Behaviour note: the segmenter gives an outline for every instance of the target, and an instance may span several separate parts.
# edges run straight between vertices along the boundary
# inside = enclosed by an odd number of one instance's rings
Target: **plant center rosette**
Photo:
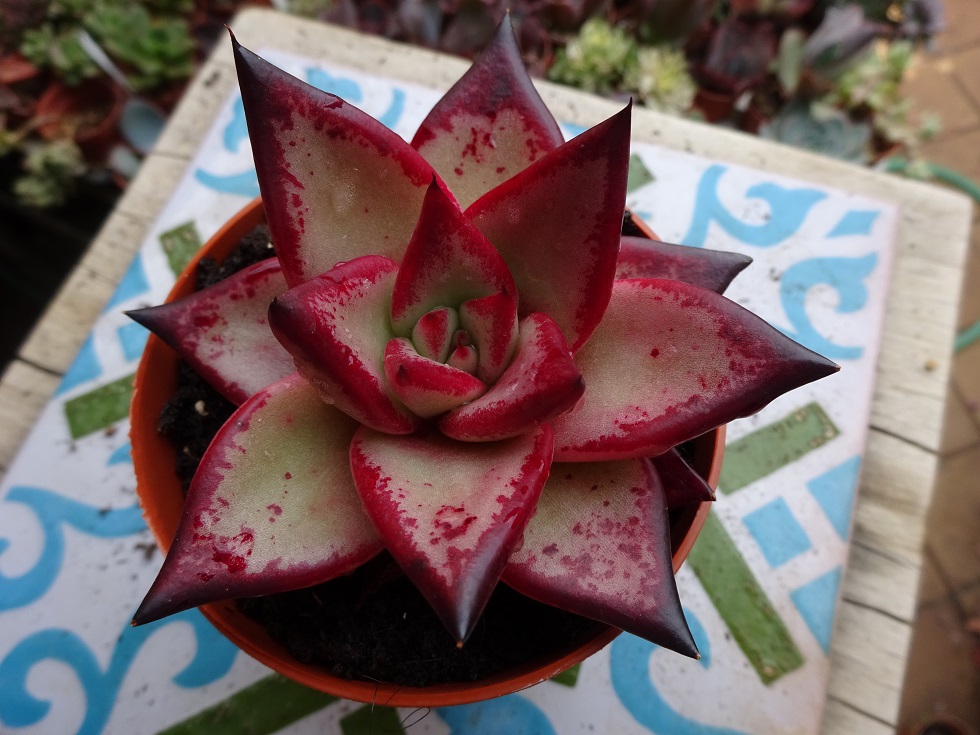
[[[720,294],[748,259],[621,236],[629,157],[630,107],[566,143],[530,82],[507,21],[480,58],[425,118],[411,145],[345,101],[306,85],[233,43],[261,191],[276,256],[192,296],[131,314],[170,344],[238,409],[214,437],[191,483],[177,533],[159,576],[134,617],[138,624],[208,602],[304,588],[350,573],[386,548],[429,603],[458,644],[463,646],[499,580],[541,602],[612,625],[691,656],[697,652],[683,617],[672,572],[667,506],[711,498],[711,492],[674,448],[739,416],[751,414],[785,391],[832,373],[837,366],[800,346]]]

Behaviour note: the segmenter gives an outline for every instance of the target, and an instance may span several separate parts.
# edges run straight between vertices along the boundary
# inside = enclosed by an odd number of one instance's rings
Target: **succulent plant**
[[[194,43],[190,36],[187,21],[175,14],[186,12],[186,0],[134,3],[127,0],[53,0],[46,8],[46,17],[33,28],[24,32],[20,48],[21,53],[39,68],[50,68],[67,84],[74,86],[89,78],[99,76],[102,72],[79,39],[80,29],[90,33],[111,58],[125,66],[130,83],[140,90],[150,89],[174,81],[188,78],[194,72],[193,59]]]
[[[637,44],[624,30],[613,25],[601,18],[592,18],[584,23],[578,35],[570,39],[564,49],[559,50],[549,72],[549,79],[592,92],[608,94],[617,90],[621,86],[625,70],[636,65]]]
[[[697,653],[682,614],[671,567],[666,502],[699,502],[711,494],[674,448],[738,416],[755,412],[779,394],[834,372],[837,366],[791,341],[759,318],[718,294],[746,263],[745,258],[621,237],[629,157],[630,107],[566,143],[525,73],[514,36],[505,21],[479,59],[427,116],[410,145],[341,98],[315,90],[233,43],[262,197],[277,256],[183,300],[134,313],[239,407],[214,438],[191,483],[177,534],[160,574],[134,617],[139,624],[213,600],[268,594],[315,584],[352,571],[386,547],[460,644],[467,639],[498,579],[534,599],[611,624],[692,656]]]
[[[178,17],[153,17],[147,8],[137,5],[101,3],[85,18],[85,25],[95,37],[101,40],[107,52],[132,70],[129,76],[130,83],[139,90],[151,89],[175,80],[190,78],[194,71],[193,59],[194,45],[186,20]]]
[[[779,114],[760,129],[761,137],[777,141],[854,163],[866,164],[869,158],[872,129],[868,123],[852,121],[844,112],[834,107],[801,101],[794,101],[783,109]]]
[[[686,58],[682,52],[662,46],[641,46],[638,51],[635,64],[627,68],[623,80],[623,88],[635,94],[637,100],[652,109],[673,114],[682,114],[689,111],[697,90],[696,85],[689,73]]]
[[[875,112],[883,110],[902,100],[902,83],[906,72],[913,58],[914,50],[913,43],[906,41],[897,41],[885,47],[878,47],[851,66],[840,76],[830,96],[832,102],[846,109],[856,109],[864,106]]]
[[[815,72],[826,78],[835,79],[849,67],[856,59],[867,51],[875,38],[882,34],[882,28],[866,18],[861,7],[854,5],[828,8],[822,22],[806,40],[803,46],[803,63]]]
[[[26,153],[22,166],[25,173],[14,181],[13,190],[19,201],[30,207],[44,208],[63,204],[75,185],[75,179],[83,174],[87,169],[82,153],[75,143],[68,139],[60,139],[48,142],[32,141],[25,146]]]
[[[769,73],[771,64],[777,53],[777,36],[774,26],[769,22],[750,23],[736,16],[722,21],[714,32],[708,44],[704,60],[694,67],[695,75],[703,86],[717,92],[739,95],[746,90],[760,83]]]

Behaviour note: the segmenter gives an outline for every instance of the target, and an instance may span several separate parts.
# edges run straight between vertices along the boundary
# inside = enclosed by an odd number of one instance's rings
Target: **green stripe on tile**
[[[579,677],[581,664],[576,664],[571,667],[551,678],[552,681],[571,688],[575,686]]]
[[[128,414],[133,391],[133,375],[129,375],[90,392],[80,395],[66,402],[64,409],[72,439],[78,439],[102,429],[125,418]]]
[[[159,237],[161,244],[166,255],[171,269],[175,276],[180,274],[186,265],[202,246],[202,241],[193,221],[189,221],[163,233]]]
[[[765,685],[802,666],[804,660],[789,632],[739,552],[716,514],[712,510],[687,560],[739,646]]]
[[[307,688],[276,674],[260,680],[229,698],[157,734],[160,735],[269,735],[335,702],[339,698]]]
[[[822,408],[814,401],[780,420],[759,429],[727,445],[718,488],[722,493],[732,493],[797,460],[811,451],[822,446],[840,434],[839,429],[835,426]]]
[[[342,719],[340,724],[343,735],[404,735],[405,731],[396,710],[389,707],[366,705],[359,708]],[[414,717],[413,722],[418,721]]]

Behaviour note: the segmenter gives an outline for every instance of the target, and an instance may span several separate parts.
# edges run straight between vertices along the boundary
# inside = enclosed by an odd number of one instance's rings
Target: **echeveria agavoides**
[[[674,587],[666,509],[713,497],[673,448],[838,368],[719,294],[747,263],[747,258],[621,237],[629,156],[630,107],[565,143],[524,70],[507,20],[486,51],[425,119],[411,145],[347,102],[302,83],[232,41],[262,196],[277,259],[189,298],[135,313],[240,408],[217,434],[192,482],[176,539],[155,584],[134,618],[138,624],[221,598],[267,594],[320,583],[349,572],[386,547],[461,645],[468,637],[498,579],[545,603],[604,621],[689,655],[697,655]]]

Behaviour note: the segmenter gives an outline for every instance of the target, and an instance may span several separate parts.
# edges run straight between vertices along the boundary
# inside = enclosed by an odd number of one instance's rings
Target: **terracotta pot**
[[[694,108],[701,111],[706,121],[713,123],[720,121],[728,117],[734,108],[737,95],[730,93],[722,93],[703,88],[698,88],[693,103]]]
[[[203,613],[219,631],[248,654],[279,673],[309,687],[347,699],[365,702],[382,702],[389,706],[424,707],[449,706],[494,698],[532,686],[558,674],[603,648],[619,634],[620,630],[596,623],[596,633],[583,644],[544,660],[535,660],[478,681],[416,688],[340,678],[315,665],[299,663],[260,626],[243,615],[232,600],[200,607]],[[183,503],[181,486],[174,470],[175,449],[169,441],[158,434],[156,428],[160,411],[176,390],[178,357],[158,337],[150,336],[137,372],[131,410],[132,456],[138,484],[137,489],[146,520],[162,551],[167,551],[176,532]],[[260,200],[256,199],[227,223],[199,252],[178,278],[167,300],[173,300],[193,292],[196,266],[205,254],[220,261],[236,247],[241,238],[265,219]],[[671,511],[673,565],[675,573],[687,555],[706,518],[711,503],[700,503]],[[724,446],[724,427],[695,440],[693,465],[713,487],[717,486]]]
[[[70,137],[76,142],[89,162],[95,164],[104,163],[111,149],[120,139],[119,122],[126,99],[124,91],[111,82],[102,78],[94,78],[72,88],[59,82],[53,82],[38,100],[35,115],[44,122],[38,126],[38,132],[46,139]]]

